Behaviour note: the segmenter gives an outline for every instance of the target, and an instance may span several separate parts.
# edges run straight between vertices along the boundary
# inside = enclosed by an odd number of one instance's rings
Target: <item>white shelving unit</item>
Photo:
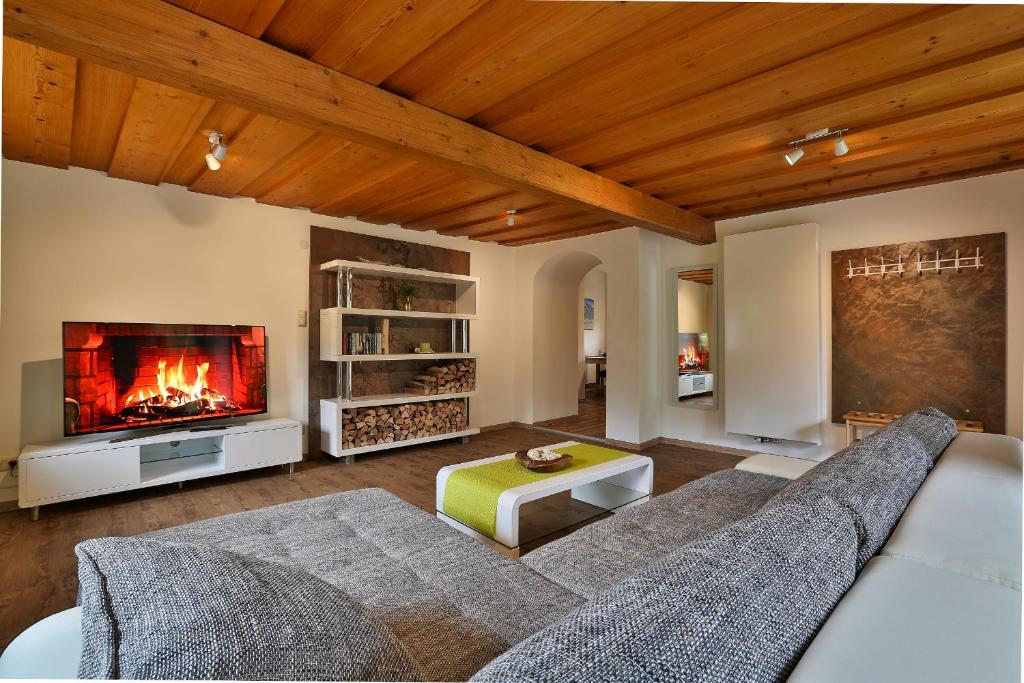
[[[335,260],[321,264],[321,272],[337,274],[337,299],[335,307],[320,309],[320,360],[338,363],[337,398],[321,400],[321,449],[335,457],[345,457],[350,461],[357,454],[454,438],[468,439],[470,435],[480,433],[477,428],[356,448],[343,448],[342,419],[344,409],[444,400],[463,400],[468,421],[469,398],[476,395],[477,391],[431,395],[400,393],[355,397],[352,392],[352,377],[353,363],[366,362],[478,359],[478,355],[469,351],[469,323],[477,318],[479,278],[470,276],[346,260]],[[438,353],[344,354],[344,329],[346,317],[389,319],[411,318],[451,321],[451,351]],[[455,311],[451,313],[360,308],[352,307],[353,278],[362,276],[454,285],[455,290],[454,305]],[[461,350],[455,349],[461,338]]]

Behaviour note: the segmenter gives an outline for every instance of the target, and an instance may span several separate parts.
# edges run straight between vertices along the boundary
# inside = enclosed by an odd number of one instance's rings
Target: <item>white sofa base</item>
[[[789,680],[795,683],[886,681],[905,683],[1019,682],[1021,678],[1021,629],[1022,443],[1019,439],[997,434],[960,433],[947,448],[906,509],[879,556],[870,561],[813,640]]]
[[[16,637],[0,655],[0,679],[77,679],[81,648],[81,607],[75,607],[52,615],[34,624]]]

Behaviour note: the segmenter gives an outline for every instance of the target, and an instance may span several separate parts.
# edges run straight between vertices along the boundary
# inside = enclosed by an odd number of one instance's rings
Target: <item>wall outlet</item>
[[[299,310],[297,314],[297,327],[308,327],[308,316],[306,310]]]

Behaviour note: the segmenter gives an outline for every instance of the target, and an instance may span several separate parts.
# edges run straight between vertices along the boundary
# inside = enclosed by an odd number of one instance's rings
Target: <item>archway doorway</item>
[[[606,406],[605,397],[608,377],[606,324],[607,296],[607,277],[600,259],[586,252],[572,252],[553,257],[538,270],[534,278],[533,365],[533,406],[535,427],[573,436],[601,439],[606,438]]]

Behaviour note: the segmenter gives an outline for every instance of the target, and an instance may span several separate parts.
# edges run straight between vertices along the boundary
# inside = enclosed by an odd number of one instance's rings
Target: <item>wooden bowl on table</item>
[[[526,469],[533,472],[544,473],[556,472],[561,470],[568,466],[573,460],[573,456],[568,454],[563,454],[557,459],[544,461],[531,459],[528,455],[526,451],[516,451],[515,456],[518,463]]]

